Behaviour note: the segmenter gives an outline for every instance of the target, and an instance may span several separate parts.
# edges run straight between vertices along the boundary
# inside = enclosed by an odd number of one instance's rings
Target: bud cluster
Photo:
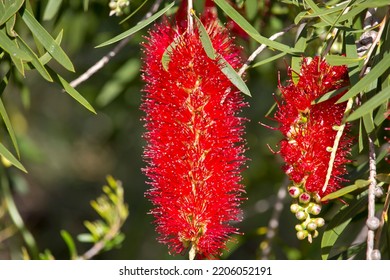
[[[320,214],[321,210],[321,200],[318,194],[315,194],[306,192],[302,186],[297,186],[293,185],[288,188],[289,195],[295,200],[290,207],[290,211],[295,214],[296,218],[302,223],[296,225],[295,228],[297,232],[297,238],[300,240],[307,238],[311,244],[313,238],[317,237],[319,233],[318,233],[317,229],[324,226],[325,222],[323,218],[317,217],[312,217]]]

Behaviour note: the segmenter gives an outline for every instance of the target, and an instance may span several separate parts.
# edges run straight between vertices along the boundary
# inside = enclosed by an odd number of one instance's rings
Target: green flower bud
[[[319,228],[325,225],[325,220],[322,218],[316,218],[314,221],[318,228]]]
[[[296,231],[297,231],[300,232],[298,231],[303,231],[304,229],[302,225],[301,224],[297,224],[295,227]]]
[[[321,211],[321,206],[317,204],[314,204],[313,206],[309,208],[309,213],[314,215],[318,215]]]
[[[296,237],[300,240],[304,240],[308,235],[308,231],[306,230],[302,230],[304,231],[298,231],[296,235],[298,236]]]
[[[305,220],[307,218],[308,214],[306,212],[302,211],[298,211],[295,215],[298,220]]]
[[[292,204],[290,207],[290,211],[295,214],[296,213],[302,208],[297,204]]]
[[[307,229],[310,231],[313,231],[317,229],[317,224],[315,222],[311,222],[307,225]]]

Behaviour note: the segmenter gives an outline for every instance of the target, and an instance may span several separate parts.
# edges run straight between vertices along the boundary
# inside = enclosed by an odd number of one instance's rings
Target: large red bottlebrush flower
[[[350,125],[347,125],[339,141],[338,147],[332,163],[331,156],[338,129],[342,123],[346,103],[334,104],[342,93],[324,102],[313,104],[314,101],[328,92],[348,86],[349,82],[346,66],[331,66],[317,56],[309,62],[308,58],[303,59],[301,70],[299,74],[299,80],[296,85],[290,80],[286,86],[279,86],[283,98],[275,115],[276,120],[280,123],[279,129],[285,137],[280,144],[280,153],[285,162],[283,169],[292,182],[289,191],[290,195],[296,199],[296,203],[292,204],[291,210],[302,223],[296,226],[298,239],[303,239],[308,237],[309,241],[318,235],[316,228],[322,226],[325,221],[321,218],[311,218],[311,215],[318,215],[321,209],[321,198],[341,188],[341,183],[345,180],[343,176],[346,172],[347,155],[351,152],[351,139],[348,135]],[[330,177],[327,176],[331,169]]]
[[[145,94],[141,108],[146,114],[144,119],[147,132],[144,136],[147,142],[144,153],[144,158],[148,165],[144,170],[150,181],[151,188],[145,193],[155,207],[150,212],[155,218],[156,230],[159,234],[159,241],[168,245],[171,253],[181,253],[191,248],[192,253],[196,253],[198,258],[213,258],[220,255],[230,234],[238,233],[238,229],[230,223],[241,220],[240,206],[242,199],[243,187],[240,183],[241,179],[240,171],[246,159],[244,155],[245,145],[242,136],[244,132],[244,119],[237,115],[246,104],[241,95],[221,71],[218,57],[215,61],[208,57],[202,46],[197,29],[191,34],[181,28],[166,23],[155,26],[149,33],[149,37],[144,46],[144,55],[143,78],[146,82]],[[205,26],[217,53],[221,56],[235,69],[240,65],[239,49],[234,46],[226,31],[214,20],[207,19]],[[169,61],[165,70],[161,62],[164,54],[170,45]]]

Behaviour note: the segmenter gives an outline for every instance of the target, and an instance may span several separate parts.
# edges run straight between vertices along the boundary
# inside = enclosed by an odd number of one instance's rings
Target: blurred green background
[[[100,71],[78,87],[79,92],[96,108],[97,115],[93,115],[54,85],[46,82],[36,73],[28,73],[26,79],[14,80],[3,96],[20,144],[22,161],[29,173],[23,174],[14,168],[10,171],[16,179],[14,190],[17,204],[26,223],[36,239],[40,250],[49,249],[57,259],[69,259],[68,250],[59,233],[61,229],[65,229],[75,236],[86,231],[83,225],[83,220],[93,220],[98,218],[88,203],[99,195],[106,176],[110,174],[123,183],[126,200],[129,206],[130,215],[123,229],[126,237],[122,247],[99,255],[99,259],[185,259],[187,256],[170,256],[167,252],[167,247],[157,242],[151,215],[147,214],[152,205],[143,195],[147,189],[146,178],[141,170],[145,165],[142,160],[143,138],[144,128],[140,119],[143,114],[139,109],[143,85],[140,74],[142,52],[139,45],[144,39],[148,28],[137,33],[120,53]],[[238,226],[245,235],[237,236],[237,242],[228,245],[232,248],[221,257],[229,259],[252,259],[261,258],[262,252],[260,245],[265,238],[266,230],[275,205],[277,192],[283,183],[284,175],[281,170],[282,160],[268,149],[267,144],[276,151],[278,142],[281,138],[279,132],[264,127],[259,122],[277,126],[273,121],[265,116],[274,103],[273,93],[277,93],[278,73],[282,82],[286,77],[286,69],[291,59],[287,56],[282,59],[248,70],[246,78],[253,97],[246,99],[250,106],[243,111],[242,116],[248,118],[246,138],[248,150],[246,154],[249,160],[243,175],[247,200],[242,204],[243,220]],[[123,24],[118,24],[124,17],[109,16],[108,0],[90,0],[88,11],[83,10],[83,1],[77,0],[64,0],[57,15],[52,20],[42,20],[47,1],[35,1],[33,7],[39,20],[54,37],[63,29],[64,37],[61,44],[75,65],[76,73],[71,73],[59,70],[68,81],[75,79],[107,53],[113,46],[99,48],[95,46],[134,26],[150,8],[154,1],[149,1],[132,17]],[[320,237],[310,245],[295,238],[295,217],[289,211],[290,198],[286,198],[269,259],[320,259]],[[268,37],[292,23],[297,13],[293,6],[277,1],[252,1],[249,8],[241,11],[261,34]],[[21,238],[16,234],[4,247],[0,247],[0,259],[20,258]],[[237,36],[237,44],[242,45],[245,58],[259,45],[254,42]],[[293,45],[295,30],[283,36],[283,43]],[[134,11],[143,1],[131,0],[130,12]],[[266,50],[255,61],[260,61],[272,55],[272,51]],[[90,245],[83,243],[77,243],[79,253],[87,250]],[[197,11],[201,12],[203,1],[195,1]],[[56,69],[57,65],[52,61],[51,66]],[[171,1],[163,1],[163,6]],[[227,20],[221,15],[221,21]]]

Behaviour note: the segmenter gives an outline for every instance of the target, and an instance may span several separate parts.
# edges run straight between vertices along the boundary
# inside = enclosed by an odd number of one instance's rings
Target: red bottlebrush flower
[[[230,234],[237,233],[238,229],[230,224],[241,219],[240,205],[242,200],[243,187],[240,183],[241,179],[240,171],[246,159],[244,155],[245,145],[242,136],[244,132],[244,119],[237,115],[246,104],[241,95],[221,71],[217,60],[211,60],[203,49],[197,30],[190,34],[166,23],[154,27],[149,33],[148,41],[144,45],[145,56],[142,77],[146,81],[145,94],[141,108],[146,114],[144,119],[147,132],[143,135],[147,142],[144,153],[144,158],[148,165],[144,170],[150,181],[151,188],[146,192],[146,196],[150,199],[154,206],[150,213],[155,217],[156,229],[159,235],[158,241],[168,245],[171,253],[181,253],[190,248],[196,253],[198,258],[213,258],[220,254]],[[205,25],[217,53],[226,59],[234,69],[240,67],[239,51],[228,37],[227,31],[218,25],[216,21],[208,21]],[[168,70],[164,69],[161,61],[166,49],[175,41],[174,46],[169,53]],[[226,96],[227,89],[232,89]]]
[[[319,214],[322,197],[341,188],[341,184],[344,180],[343,176],[346,172],[345,166],[349,161],[346,157],[350,153],[351,145],[351,139],[348,135],[349,125],[347,125],[341,138],[336,152],[329,179],[326,185],[327,176],[332,149],[335,141],[338,128],[342,123],[346,103],[335,104],[341,94],[318,104],[313,104],[314,100],[333,90],[339,89],[349,85],[347,70],[345,66],[331,66],[316,56],[310,63],[307,58],[303,59],[299,80],[296,85],[290,80],[287,86],[280,86],[283,99],[275,115],[276,120],[280,123],[279,129],[285,137],[280,143],[281,147],[280,153],[285,162],[284,170],[293,183],[289,190],[290,195],[297,200],[298,204],[293,204],[292,210],[303,223],[297,226],[298,238],[303,239],[309,236],[309,241],[318,234],[313,226],[307,227],[314,220],[309,216]],[[324,223],[320,220],[319,224]]]

